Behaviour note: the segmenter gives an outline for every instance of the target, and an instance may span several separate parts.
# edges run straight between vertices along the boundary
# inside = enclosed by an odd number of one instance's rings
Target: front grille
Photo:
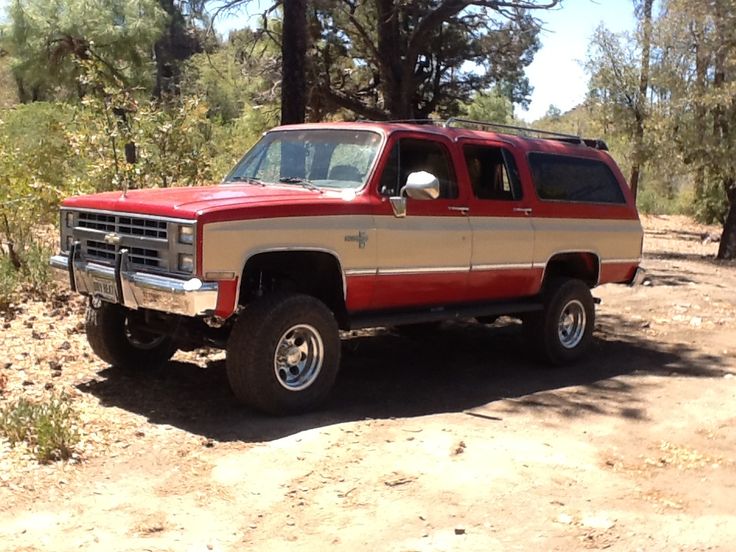
[[[113,232],[125,236],[133,236],[151,238],[163,240],[168,240],[168,229],[166,221],[128,216],[87,212],[80,212],[78,217],[77,226],[88,229],[109,232]]]
[[[110,261],[114,261],[116,252],[116,246],[102,242],[91,240],[86,240],[86,256],[88,257],[106,260]]]
[[[148,267],[161,268],[161,258],[158,250],[140,247],[129,247],[129,260],[131,264]],[[87,257],[109,262],[114,262],[116,253],[122,247],[90,239],[86,241],[85,253]]]
[[[183,225],[190,225],[194,228],[194,221],[110,211],[64,210],[62,214],[61,227],[61,244],[68,244],[74,241],[80,244],[79,256],[96,263],[113,266],[120,251],[124,249],[128,252],[128,263],[132,270],[148,271],[153,273],[187,275],[191,272],[179,270],[178,262],[180,255],[194,255],[195,245],[191,243],[181,243],[178,239],[178,228]]]

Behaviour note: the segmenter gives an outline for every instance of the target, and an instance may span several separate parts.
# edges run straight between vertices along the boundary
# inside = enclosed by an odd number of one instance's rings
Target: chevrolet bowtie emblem
[[[114,233],[109,233],[105,235],[104,240],[107,244],[113,245],[117,245],[121,243],[121,236],[113,232]]]
[[[358,242],[360,250],[361,249],[365,248],[366,243],[368,240],[368,234],[360,230],[357,235],[347,235],[343,238],[347,242]]]

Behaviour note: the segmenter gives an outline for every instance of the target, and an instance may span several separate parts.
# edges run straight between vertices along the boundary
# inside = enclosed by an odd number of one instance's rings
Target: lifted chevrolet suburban
[[[637,274],[642,246],[642,230],[633,197],[603,141],[453,118],[428,124],[355,122],[283,126],[267,132],[219,185],[104,193],[68,198],[61,207],[61,252],[50,259],[57,275],[73,290],[90,297],[85,327],[91,348],[104,361],[124,369],[144,370],[166,362],[176,350],[210,346],[226,348],[226,372],[235,397],[253,407],[276,415],[317,408],[332,388],[340,363],[340,330],[391,325],[399,328],[461,317],[489,319],[502,314],[519,317],[536,354],[546,363],[563,364],[577,360],[590,346],[595,314],[591,289],[603,283],[631,283]]]

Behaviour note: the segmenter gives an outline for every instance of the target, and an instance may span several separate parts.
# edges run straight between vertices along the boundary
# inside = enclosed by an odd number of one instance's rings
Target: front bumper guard
[[[117,253],[114,267],[86,261],[79,257],[77,244],[73,245],[69,255],[56,255],[51,257],[50,262],[55,280],[61,284],[70,287],[74,291],[133,309],[143,308],[188,316],[212,315],[216,309],[219,285],[215,282],[203,282],[197,278],[183,279],[129,270],[128,252],[124,249]]]

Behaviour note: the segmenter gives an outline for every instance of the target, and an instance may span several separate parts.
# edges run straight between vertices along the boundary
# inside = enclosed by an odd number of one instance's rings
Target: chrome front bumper
[[[144,308],[188,316],[210,315],[215,312],[219,285],[215,282],[203,282],[196,278],[186,280],[129,270],[126,251],[120,253],[114,267],[86,261],[77,257],[70,267],[70,255],[54,255],[50,260],[55,280],[63,285],[69,286],[72,290],[113,303],[118,303],[133,309]]]

